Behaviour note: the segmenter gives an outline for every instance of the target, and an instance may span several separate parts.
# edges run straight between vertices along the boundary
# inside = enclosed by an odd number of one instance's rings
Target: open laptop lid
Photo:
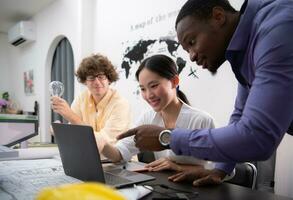
[[[60,154],[65,174],[76,178],[85,181],[95,181],[105,183],[103,171],[97,146],[93,132],[92,127],[88,126],[74,125],[70,124],[52,123],[53,128]]]

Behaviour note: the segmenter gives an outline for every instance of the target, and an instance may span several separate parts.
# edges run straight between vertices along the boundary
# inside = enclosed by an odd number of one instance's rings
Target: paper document
[[[17,149],[13,149],[14,152],[16,152],[15,156],[11,157],[7,157],[5,158],[0,156],[0,161],[5,160],[12,160],[35,159],[40,159],[51,158],[57,155],[59,155],[59,151],[57,147],[37,147],[35,148],[31,148]]]
[[[36,160],[24,160],[2,161],[0,163],[0,200],[33,200],[38,192],[42,190],[43,188],[51,186],[58,186],[64,184],[81,182],[80,180],[67,176],[64,173],[62,165],[60,160],[54,159],[40,159]]]
[[[19,151],[19,155],[20,159],[38,159],[51,158],[56,155],[59,155],[59,152],[58,147],[34,147],[36,148],[31,148],[21,149],[17,150]]]

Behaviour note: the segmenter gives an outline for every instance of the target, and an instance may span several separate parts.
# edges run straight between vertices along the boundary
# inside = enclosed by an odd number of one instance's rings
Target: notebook
[[[117,168],[107,170],[107,171],[103,169],[102,164],[99,153],[94,134],[92,127],[88,126],[77,125],[56,123],[52,123],[52,125],[54,132],[65,174],[84,181],[95,181],[100,182],[119,188],[141,182],[152,180],[156,179],[151,176],[135,172],[129,171],[125,169]]]

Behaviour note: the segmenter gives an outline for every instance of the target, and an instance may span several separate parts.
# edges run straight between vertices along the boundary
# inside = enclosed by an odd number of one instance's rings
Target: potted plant
[[[1,114],[3,111],[4,113],[7,106],[8,102],[4,99],[0,99],[0,110]]]

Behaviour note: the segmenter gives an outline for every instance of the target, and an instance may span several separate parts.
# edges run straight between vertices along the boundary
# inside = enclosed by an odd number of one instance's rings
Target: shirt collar
[[[97,109],[100,110],[104,108],[105,108],[105,107],[109,102],[111,98],[114,93],[114,92],[110,87],[107,92],[103,98],[101,100],[96,106]],[[88,93],[90,100],[93,105],[95,105],[95,103],[92,95],[89,90]]]
[[[250,85],[241,73],[241,69],[245,52],[246,52],[247,46],[249,42],[250,34],[251,31],[254,18],[259,9],[262,0],[246,0],[243,4],[239,14],[241,14],[239,22],[230,42],[225,54],[226,59],[229,61],[232,67],[232,70],[240,84],[249,86],[250,88]]]
[[[249,40],[250,34],[249,34],[252,27],[252,23],[255,16],[261,4],[261,0],[246,0],[243,4],[240,11],[241,16],[240,17],[239,23],[234,33],[227,49],[227,51],[242,51],[246,49]]]

